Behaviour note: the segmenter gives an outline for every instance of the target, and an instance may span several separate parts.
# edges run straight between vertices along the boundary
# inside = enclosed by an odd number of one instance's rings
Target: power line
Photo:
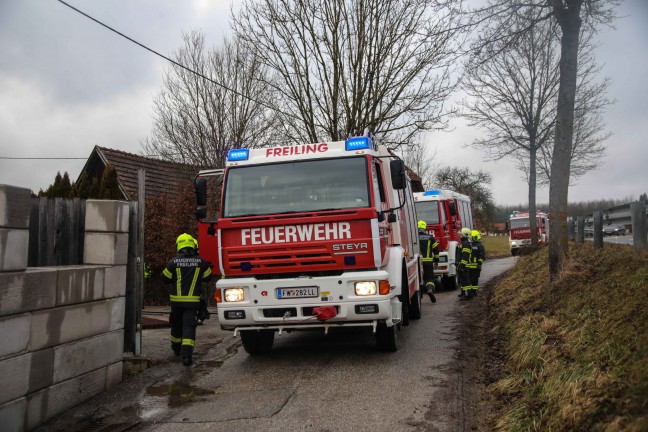
[[[113,28],[71,5],[62,0],[58,0],[59,2],[91,20],[115,33],[150,52],[185,70],[198,76],[226,90],[230,91],[239,96],[249,100],[273,111],[275,111],[285,115],[289,115],[284,112],[276,108],[259,101],[217,82],[194,70],[160,53]]]
[[[85,157],[10,157],[0,156],[0,159],[13,160],[86,160],[89,158]]]

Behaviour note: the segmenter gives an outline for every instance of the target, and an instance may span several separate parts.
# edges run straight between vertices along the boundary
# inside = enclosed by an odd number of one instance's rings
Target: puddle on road
[[[176,383],[166,385],[154,386],[147,388],[146,395],[161,398],[167,397],[167,406],[170,408],[176,408],[190,402],[195,398],[215,394],[216,390],[208,390],[197,387],[181,382],[174,382]]]

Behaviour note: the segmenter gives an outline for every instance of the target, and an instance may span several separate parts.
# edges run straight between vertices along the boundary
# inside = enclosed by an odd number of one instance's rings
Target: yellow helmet
[[[469,238],[471,235],[471,230],[468,228],[462,228],[461,233],[462,237],[464,237]]]
[[[426,230],[427,228],[427,223],[423,220],[419,220],[418,223],[418,228],[421,229]]]
[[[481,237],[479,231],[475,230],[472,230],[471,233],[472,238],[476,241],[480,241]]]
[[[190,235],[186,233],[183,233],[177,237],[176,242],[177,251],[179,251],[185,248],[191,248],[195,250],[197,245],[197,241]]]

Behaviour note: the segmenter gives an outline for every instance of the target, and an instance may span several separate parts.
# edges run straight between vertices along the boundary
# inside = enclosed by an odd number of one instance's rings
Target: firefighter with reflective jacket
[[[471,286],[474,294],[477,295],[479,286],[479,278],[481,271],[482,264],[486,258],[485,249],[481,241],[481,236],[478,230],[471,230],[471,236],[472,240],[471,245],[471,259],[468,265]]]
[[[212,276],[211,264],[199,256],[197,252],[197,242],[190,234],[182,233],[176,240],[177,255],[167,263],[162,275],[164,281],[171,284],[170,290],[171,312],[170,318],[171,330],[171,343],[172,349],[176,356],[181,356],[184,365],[192,365],[192,354],[195,346],[196,324],[196,316],[201,307],[202,283],[210,280]]]
[[[457,269],[458,281],[461,288],[461,292],[459,296],[461,300],[471,300],[474,296],[474,292],[471,285],[468,265],[471,261],[472,246],[470,241],[471,235],[471,230],[467,228],[462,228],[461,233],[461,242],[458,248],[457,261],[458,259]]]
[[[423,269],[423,277],[425,285],[424,289],[433,303],[437,302],[434,294],[435,290],[434,268],[439,261],[439,245],[433,234],[427,232],[427,223],[423,220],[419,220],[418,224],[419,242],[422,259]]]

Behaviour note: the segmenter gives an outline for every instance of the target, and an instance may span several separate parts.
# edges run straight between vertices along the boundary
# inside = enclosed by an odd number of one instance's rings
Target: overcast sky
[[[152,100],[161,88],[161,77],[168,63],[82,16],[55,0],[0,0],[0,183],[30,188],[37,192],[51,184],[57,172],[67,171],[74,182],[95,145],[136,153],[142,153],[141,143],[151,132]],[[636,198],[648,188],[648,0],[625,0],[618,11],[622,17],[616,23],[617,30],[601,29],[598,61],[604,64],[603,73],[613,79],[608,95],[617,102],[606,111],[605,120],[613,135],[606,143],[607,151],[600,168],[583,176],[569,191],[569,201]],[[227,32],[231,0],[110,0],[68,0],[72,5],[157,51],[169,55],[180,46],[182,33],[197,29],[205,33],[209,44],[217,44]],[[527,202],[527,187],[521,173],[507,160],[483,163],[481,151],[465,146],[481,132],[467,129],[461,122],[455,122],[453,132],[431,134],[426,138],[431,151],[435,150],[442,165],[468,165],[490,172],[493,176],[492,190],[497,204],[523,204]],[[3,159],[8,157],[39,158],[81,158],[67,160]],[[538,203],[548,202],[547,189],[538,191]]]

